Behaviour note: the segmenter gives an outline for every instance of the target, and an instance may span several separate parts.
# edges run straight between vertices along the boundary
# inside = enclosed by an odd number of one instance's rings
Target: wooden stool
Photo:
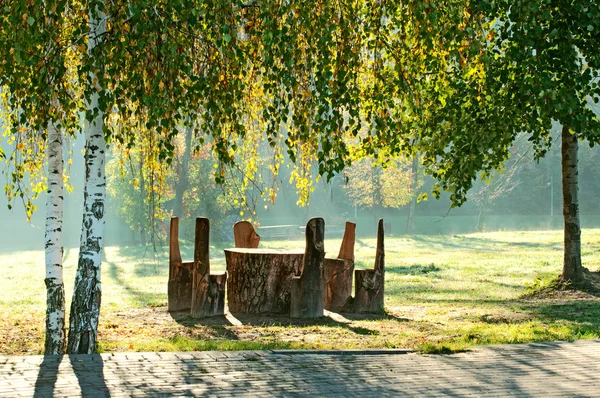
[[[354,312],[363,313],[382,313],[384,310],[384,282],[385,276],[384,257],[384,228],[383,219],[380,219],[378,225],[377,240],[377,244],[374,269],[358,270],[355,271],[355,283]]]

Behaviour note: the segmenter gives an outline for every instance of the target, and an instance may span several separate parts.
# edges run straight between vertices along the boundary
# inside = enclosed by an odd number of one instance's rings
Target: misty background
[[[413,234],[451,234],[503,230],[542,230],[562,228],[562,211],[560,141],[555,139],[545,158],[535,161],[526,141],[517,143],[503,173],[495,176],[489,183],[477,181],[470,192],[468,201],[461,208],[451,208],[448,196],[443,191],[440,200],[435,200],[430,193],[428,200],[422,200],[415,205]],[[353,205],[345,175],[337,175],[327,184],[324,179],[315,183],[309,204],[303,208],[297,205],[298,197],[295,186],[289,183],[291,169],[283,166],[278,176],[279,188],[275,202],[265,207],[260,199],[253,207],[257,214],[253,218],[260,226],[287,225],[303,226],[311,217],[324,217],[327,235],[342,235],[345,221],[356,221],[358,237],[374,236],[377,218],[384,217],[387,235],[406,235],[410,203],[394,208],[385,207],[375,200],[374,206]],[[29,223],[19,197],[14,202],[10,211],[5,193],[0,196],[0,218],[3,250],[42,249],[44,240],[45,208],[45,193],[36,200],[37,209]],[[212,239],[233,243],[232,225],[236,222],[247,217],[239,215],[244,207],[232,205],[226,211],[209,208],[224,191],[221,187],[211,187],[211,196],[204,197],[203,187],[211,184],[212,169],[204,174],[201,182],[190,178],[188,189],[199,203],[190,218],[181,217],[181,239],[191,239],[194,216],[208,216],[212,221]],[[581,142],[579,158],[579,185],[581,220],[582,228],[600,227],[600,153],[585,142]],[[111,184],[125,183],[120,177],[107,173],[108,180],[105,240],[106,245],[141,245],[149,242],[150,226],[147,218],[140,222],[149,224],[143,232],[139,225],[131,226],[124,214],[121,186],[111,189]],[[72,151],[72,165],[68,168],[69,182],[75,189],[65,195],[64,210],[64,247],[75,248],[79,245],[82,211],[84,166],[82,153],[84,140],[81,134],[67,145]],[[167,210],[163,213],[164,219],[157,219],[158,246],[166,250],[165,240],[170,214],[167,201]],[[422,176],[419,192],[430,192],[433,181],[429,176]],[[12,150],[4,140],[0,144],[7,154]],[[559,137],[559,126],[554,127],[552,137]],[[207,159],[205,167],[210,168],[213,160]],[[298,237],[303,236],[298,228]]]

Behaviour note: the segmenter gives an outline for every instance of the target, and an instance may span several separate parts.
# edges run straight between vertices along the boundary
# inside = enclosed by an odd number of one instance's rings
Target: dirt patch
[[[584,267],[584,280],[576,283],[567,282],[563,281],[559,278],[554,279],[546,286],[536,288],[524,295],[522,299],[547,300],[558,300],[562,301],[571,300],[594,300],[600,297],[600,272],[592,272]]]
[[[491,324],[499,324],[504,323],[508,324],[523,323],[531,320],[533,317],[532,315],[527,313],[512,312],[503,313],[487,314],[481,316],[480,319],[483,322]]]

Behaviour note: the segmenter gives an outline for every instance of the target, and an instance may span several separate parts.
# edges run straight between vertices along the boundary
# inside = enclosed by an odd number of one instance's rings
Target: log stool
[[[172,217],[170,223],[169,254],[169,269],[168,292],[168,311],[179,311],[191,309],[192,291],[192,277],[193,261],[183,262],[181,256],[178,235],[178,226],[179,222],[178,217]]]
[[[354,308],[354,312],[363,313],[381,313],[384,309],[384,281],[385,277],[384,256],[384,228],[383,219],[380,219],[378,224],[377,239],[377,244],[374,269],[358,270],[355,271],[355,295],[353,304]]]
[[[190,314],[192,318],[200,318],[208,316],[220,315],[224,315],[225,289],[227,276],[225,272],[211,274],[210,270],[209,253],[209,244],[210,222],[208,218],[198,217],[196,220],[195,235],[194,256],[192,289],[191,308]]]
[[[327,310],[335,312],[342,312],[349,311],[352,304],[352,279],[354,272],[354,257],[355,235],[356,224],[351,222],[346,222],[346,224],[343,238],[337,258],[325,258],[324,263],[325,293],[325,300],[324,305]]]
[[[258,248],[260,240],[260,236],[256,233],[254,227],[250,222],[246,221],[241,221],[234,224],[234,232],[235,248]]]
[[[321,218],[313,218],[307,223],[306,232],[306,246],[303,261],[303,268],[300,276],[295,276],[292,280],[291,291],[290,316],[293,318],[318,318],[324,316],[324,273],[323,269],[324,251],[324,220]]]

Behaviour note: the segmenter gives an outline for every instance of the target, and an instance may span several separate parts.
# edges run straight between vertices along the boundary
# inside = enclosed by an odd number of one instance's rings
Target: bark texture
[[[48,164],[48,184],[46,206],[45,252],[46,274],[45,283],[47,292],[46,329],[44,355],[60,355],[64,353],[66,341],[65,318],[65,297],[62,260],[63,254],[62,234],[63,218],[63,205],[64,193],[63,170],[62,135],[52,122],[48,127],[46,156]]]
[[[99,108],[99,95],[97,91],[91,96],[87,109],[96,113],[92,121],[86,120],[84,128],[85,132],[85,161],[86,167],[84,187],[84,196],[82,229],[78,265],[70,313],[70,320],[67,353],[72,354],[93,354],[96,350],[98,325],[101,301],[101,262],[103,246],[104,224],[104,214],[106,193],[105,160],[106,143],[103,128],[104,124],[103,113]],[[88,51],[91,52],[99,43],[103,34],[106,30],[106,21],[105,16],[102,12],[95,13],[91,12],[89,21],[90,33],[88,40]],[[92,72],[90,76],[91,81],[97,80]]]
[[[208,218],[199,217],[196,219],[195,236],[194,257],[192,283],[191,316],[195,318],[224,314],[225,287],[226,281],[226,274],[218,274],[210,275],[209,248],[210,223]]]
[[[355,270],[355,295],[353,303],[353,307],[354,312],[365,313],[381,313],[384,309],[384,289],[385,271],[384,234],[384,226],[383,219],[380,219],[378,224],[377,243],[375,262],[374,269],[360,270]]]
[[[307,223],[306,232],[306,247],[303,262],[303,267],[301,275],[293,278],[292,282],[290,316],[293,318],[299,318],[312,319],[324,316],[324,297],[325,293],[324,278],[324,230],[325,224],[323,218],[313,218]]]
[[[229,311],[233,313],[289,313],[290,307],[290,294],[292,278],[301,272],[303,255],[303,251],[292,251],[261,249],[250,249],[239,248],[225,250],[228,277],[227,290],[227,299]]]
[[[563,203],[564,233],[564,258],[562,280],[576,281],[583,279],[583,270],[581,260],[581,233],[579,215],[578,188],[578,141],[576,135],[571,134],[568,127],[563,126],[562,131],[562,169]]]
[[[171,217],[170,232],[169,269],[168,292],[168,311],[176,311],[189,310],[191,307],[192,297],[193,267],[195,262],[183,262],[181,256],[178,235],[179,217]]]
[[[349,310],[352,302],[352,279],[354,272],[354,257],[355,233],[356,223],[346,222],[345,230],[339,253],[337,258],[325,258],[324,263],[325,293],[325,299],[324,303],[325,309],[335,312],[344,312]]]
[[[234,239],[236,248],[258,248],[260,240],[260,236],[256,233],[254,227],[250,222],[246,221],[241,221],[234,224]]]

